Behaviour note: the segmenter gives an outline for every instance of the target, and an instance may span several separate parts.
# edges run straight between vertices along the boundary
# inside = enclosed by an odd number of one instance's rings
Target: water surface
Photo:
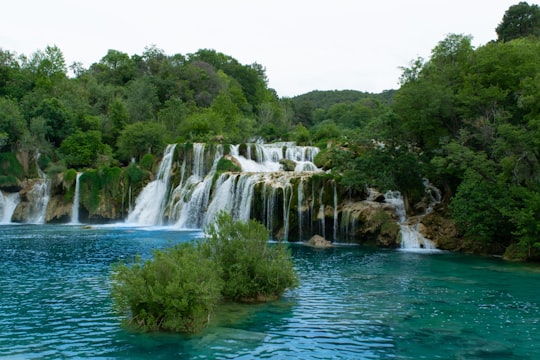
[[[337,359],[535,359],[540,357],[539,307],[540,295],[540,269],[532,265],[508,263],[501,260],[444,253],[429,254],[346,246],[321,251],[291,244],[295,265],[300,277],[301,287],[287,292],[281,300],[268,304],[246,306],[228,305],[216,313],[209,328],[195,336],[131,333],[119,327],[119,319],[113,311],[109,293],[111,264],[138,254],[149,258],[153,249],[162,248],[178,242],[192,241],[202,235],[199,231],[177,231],[106,227],[83,229],[78,226],[10,225],[0,227],[0,356],[8,358],[195,359],[251,359],[256,358]]]

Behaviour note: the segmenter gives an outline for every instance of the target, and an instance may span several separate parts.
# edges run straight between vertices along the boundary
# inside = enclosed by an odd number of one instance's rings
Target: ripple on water
[[[152,249],[167,246],[172,242],[190,241],[200,236],[200,232],[186,233],[106,228],[79,231],[75,227],[23,226],[0,228],[0,356],[12,358],[92,358],[167,359],[171,358],[214,359],[292,358],[299,359],[405,359],[460,358],[469,359],[492,358],[531,358],[531,354],[540,356],[539,309],[540,289],[529,285],[540,281],[540,273],[521,266],[486,259],[448,254],[422,254],[355,247],[338,247],[322,251],[290,245],[301,283],[299,288],[286,292],[282,299],[273,303],[248,306],[228,305],[214,315],[211,326],[199,335],[149,334],[130,333],[121,329],[109,297],[111,264],[121,259],[130,259],[137,253],[149,258]]]

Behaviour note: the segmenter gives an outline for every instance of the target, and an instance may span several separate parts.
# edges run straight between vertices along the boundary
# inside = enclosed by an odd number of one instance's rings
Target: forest
[[[168,55],[155,46],[148,46],[143,53],[130,55],[118,50],[109,50],[99,61],[85,69],[80,63],[66,64],[61,49],[53,45],[27,56],[0,48],[0,188],[7,191],[24,179],[38,176],[29,164],[37,156],[41,167],[49,174],[86,169],[104,171],[161,156],[166,145],[177,141],[232,144],[256,141],[293,141],[300,145],[314,145],[322,149],[317,158],[318,166],[330,171],[342,185],[356,191],[372,186],[381,190],[400,190],[412,204],[422,196],[425,178],[443,191],[444,201],[440,211],[454,221],[463,240],[494,253],[510,249],[523,258],[539,259],[540,249],[540,6],[521,2],[507,9],[496,29],[497,38],[475,49],[470,35],[450,34],[433,47],[429,58],[416,58],[402,68],[399,88],[375,94],[352,90],[316,91],[290,98],[282,98],[270,87],[262,64],[242,64],[232,57],[212,49],[202,49],[194,53]]]

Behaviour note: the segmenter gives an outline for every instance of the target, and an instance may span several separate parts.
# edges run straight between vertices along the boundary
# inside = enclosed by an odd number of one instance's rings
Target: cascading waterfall
[[[335,181],[333,182],[334,186],[334,189],[333,187],[334,193],[334,202],[333,206],[334,212],[334,216],[333,221],[334,219],[333,226],[333,241],[337,241],[338,218],[338,204],[337,185]]]
[[[79,172],[76,177],[75,186],[74,200],[73,202],[71,214],[71,219],[70,223],[73,224],[79,224],[79,217],[80,187],[80,183],[79,179],[83,173]]]
[[[173,192],[171,208],[171,219],[175,220],[175,227],[182,228],[202,228],[206,224],[207,218],[205,215],[209,205],[213,181],[213,176],[216,170],[218,162],[223,155],[223,149],[220,145],[216,150],[211,168],[209,172],[205,174],[205,165],[204,161],[205,155],[205,144],[195,143],[193,147],[193,158],[192,175],[188,177],[185,185],[181,183],[177,186]]]
[[[47,177],[47,175],[43,172],[39,166],[38,161],[40,155],[41,154],[37,153],[35,162],[37,170],[41,180],[35,183],[33,187],[28,193],[28,197],[30,201],[29,212],[27,220],[27,223],[36,224],[41,224],[45,223],[47,207],[50,199],[50,181]]]
[[[292,185],[290,183],[290,179],[284,184],[283,188],[283,222],[284,226],[283,233],[283,238],[286,242],[288,240],[289,230],[289,219],[292,197],[293,193],[292,189]]]
[[[419,250],[423,249],[432,251],[436,249],[435,244],[430,240],[426,238],[417,231],[418,223],[412,225],[408,223],[403,197],[399,191],[389,191],[385,193],[385,202],[392,204],[399,219],[398,223],[400,227],[401,249],[406,250]]]
[[[319,211],[318,218],[319,218],[321,222],[320,227],[321,225],[321,233],[324,238],[326,237],[325,220],[325,206],[323,202],[323,199],[324,187],[321,187],[321,189],[319,193]]]
[[[323,204],[324,181],[313,185],[311,180],[312,172],[322,172],[312,163],[319,150],[314,147],[298,147],[291,143],[230,145],[228,155],[224,154],[224,146],[207,146],[201,142],[184,147],[181,169],[175,178],[178,184],[168,184],[172,165],[173,146],[167,147],[155,180],[147,185],[137,198],[135,207],[130,213],[126,222],[138,225],[161,225],[168,218],[166,225],[179,229],[200,229],[212,222],[221,210],[230,213],[234,220],[247,221],[254,218],[266,225],[272,235],[284,240],[288,240],[290,231],[294,230],[294,237],[298,236],[299,241],[309,232],[311,237],[314,222],[320,223],[321,235],[325,236],[325,207],[334,207],[333,239],[337,240],[337,188],[334,182],[334,203]],[[224,172],[216,175],[218,163],[224,157],[241,168],[241,172]],[[297,223],[291,223],[291,211],[297,206]],[[315,220],[313,208],[315,202],[321,212]],[[304,191],[313,193],[311,197],[304,195]],[[291,169],[289,161],[293,161],[296,165]],[[284,171],[285,166],[293,171]],[[317,192],[318,198],[313,195]]]
[[[172,144],[167,146],[162,160],[160,166],[156,175],[156,179],[148,184],[139,195],[135,202],[135,207],[126,220],[126,223],[144,226],[152,226],[161,225],[162,220],[166,204],[166,195],[167,193],[176,144]]]
[[[14,212],[16,208],[20,201],[19,193],[13,193],[3,194],[0,190],[0,224],[10,224]]]
[[[303,195],[304,179],[305,178],[301,177],[298,185],[297,192],[297,198],[298,202],[297,206],[298,226],[298,238],[302,240],[302,233],[303,211]]]

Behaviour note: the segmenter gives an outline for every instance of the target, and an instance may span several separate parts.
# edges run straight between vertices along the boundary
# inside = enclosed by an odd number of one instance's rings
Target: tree
[[[149,78],[145,77],[142,77],[135,79],[126,85],[126,96],[127,94],[126,106],[132,123],[140,121],[153,121],[155,118],[157,110],[159,106],[159,99],[157,95],[157,89],[151,82]]]
[[[458,226],[465,236],[483,246],[494,246],[501,252],[509,243],[514,229],[507,215],[511,202],[509,195],[505,188],[498,183],[493,173],[493,163],[488,161],[482,166],[480,173],[471,168],[465,172],[465,176],[456,193],[450,205],[452,216]]]
[[[157,118],[158,122],[162,124],[169,132],[176,134],[179,126],[182,122],[186,119],[190,112],[189,108],[186,105],[181,99],[177,97],[173,97],[165,102],[164,106],[158,113]]]
[[[25,121],[20,113],[18,105],[15,101],[1,97],[0,98],[0,134],[4,134],[3,138],[4,140],[2,146],[9,145],[12,151],[15,151],[18,144],[27,135],[28,131]]]
[[[98,78],[100,82],[122,86],[134,78],[136,74],[135,64],[128,54],[115,50],[110,49],[104,57],[97,64],[93,64],[90,69]]]
[[[140,160],[145,153],[152,153],[156,155],[163,149],[163,141],[166,131],[164,126],[160,124],[151,122],[149,123],[138,122],[126,126],[121,132],[117,142],[117,152],[118,158],[122,161],[127,162],[134,158]]]
[[[497,26],[496,31],[498,35],[498,41],[503,42],[507,42],[518,38],[530,36],[540,36],[540,6],[536,5],[537,4],[530,5],[526,2],[521,2],[515,5],[510,6],[504,15],[501,23]]]
[[[59,147],[59,151],[65,161],[67,166],[70,167],[77,168],[90,167],[96,164],[97,159],[100,154],[111,153],[110,149],[102,143],[101,135],[100,131],[93,130],[85,132],[78,131],[64,139]]]

